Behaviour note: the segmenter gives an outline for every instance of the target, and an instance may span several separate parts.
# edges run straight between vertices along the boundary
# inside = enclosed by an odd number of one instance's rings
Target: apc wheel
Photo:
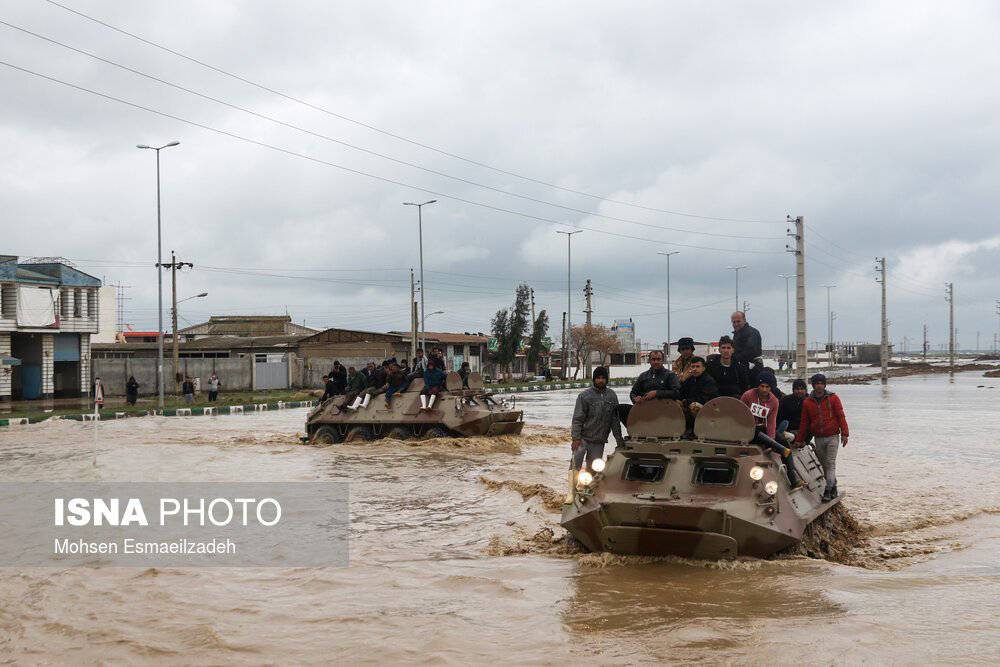
[[[428,439],[443,438],[448,437],[449,435],[448,431],[441,427],[435,426],[431,427],[425,431],[424,437]]]
[[[313,435],[310,443],[321,446],[328,446],[339,443],[343,441],[343,437],[334,426],[320,426]]]
[[[367,426],[356,426],[348,430],[345,440],[345,442],[358,442],[369,441],[373,439],[373,433],[371,428]]]
[[[395,426],[386,435],[387,438],[397,440],[406,440],[413,437],[413,433],[412,429],[402,426]]]

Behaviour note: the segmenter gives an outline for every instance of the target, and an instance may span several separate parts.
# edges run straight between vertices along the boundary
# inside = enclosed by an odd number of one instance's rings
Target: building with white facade
[[[64,260],[53,258],[20,262],[16,256],[0,255],[0,401],[88,395],[90,391],[90,355],[91,336],[98,332],[100,322],[99,291],[102,281],[75,268]]]

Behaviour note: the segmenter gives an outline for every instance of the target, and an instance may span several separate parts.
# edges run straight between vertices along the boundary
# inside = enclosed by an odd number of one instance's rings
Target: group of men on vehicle
[[[838,446],[847,446],[849,429],[839,397],[826,390],[826,376],[817,373],[810,380],[814,390],[807,395],[805,382],[799,378],[793,382],[792,393],[786,396],[780,390],[773,370],[763,365],[761,333],[748,323],[744,312],[736,311],[731,316],[733,336],[725,335],[719,339],[719,353],[706,359],[696,355],[693,338],[683,337],[677,341],[678,356],[669,369],[664,365],[664,354],[657,350],[649,354],[650,368],[639,375],[630,391],[631,404],[620,404],[614,391],[608,388],[609,371],[603,366],[593,371],[593,385],[578,396],[572,422],[572,460],[570,470],[570,494],[566,500],[571,503],[577,472],[582,466],[602,457],[608,437],[613,434],[618,446],[624,445],[621,424],[627,424],[631,408],[649,401],[674,400],[681,402],[686,418],[686,437],[693,437],[694,420],[704,404],[718,396],[727,396],[743,401],[755,419],[755,433],[751,442],[776,453],[783,461],[790,486],[793,490],[804,486],[791,461],[792,447],[802,447],[811,439],[825,474],[824,500],[832,500],[837,494],[835,465]]]
[[[391,409],[392,396],[406,390],[415,379],[423,379],[423,386],[420,396],[422,410],[432,410],[439,394],[445,390],[447,375],[444,353],[441,347],[432,347],[430,354],[425,355],[423,348],[417,348],[412,364],[406,359],[399,360],[395,357],[383,360],[380,364],[370,360],[360,371],[353,366],[346,367],[336,360],[330,372],[323,376],[324,390],[320,403],[336,397],[344,397],[339,407],[352,411],[368,408],[372,396],[384,395],[385,409]],[[463,382],[463,387],[468,387],[468,378],[471,372],[468,362],[463,362],[458,372]]]

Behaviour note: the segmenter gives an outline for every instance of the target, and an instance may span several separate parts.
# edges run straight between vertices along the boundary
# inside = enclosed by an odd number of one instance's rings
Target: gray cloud
[[[819,234],[809,234],[810,340],[825,336],[825,282],[833,282],[838,339],[877,339],[878,291],[870,269],[875,255],[889,256],[890,290],[893,339],[916,338],[925,320],[935,341],[946,340],[943,280],[956,281],[960,339],[969,346],[977,329],[992,337],[998,247],[982,240],[996,236],[1000,88],[991,84],[1000,61],[995,38],[999,12],[992,3],[844,3],[824,7],[781,3],[669,5],[662,3],[551,3],[535,7],[505,3],[194,3],[146,4],[67,0],[72,7],[234,72],[336,111],[447,150],[550,182],[649,206],[711,215],[782,220],[787,213],[804,215]],[[79,258],[84,270],[131,285],[130,318],[141,329],[155,324],[153,156],[133,144],[181,139],[163,155],[165,247],[196,263],[196,271],[182,277],[182,294],[208,289],[211,297],[184,305],[187,320],[227,312],[289,312],[310,324],[386,329],[407,326],[408,268],[417,266],[415,211],[399,204],[423,195],[197,129],[0,68],[5,103],[0,109],[0,206],[4,212],[6,252]],[[415,171],[180,93],[0,26],[0,59],[276,146],[443,193],[591,228],[574,239],[574,320],[581,320],[583,279],[594,279],[598,320],[635,315],[640,338],[658,342],[665,336],[665,268],[654,243],[602,235],[598,229],[673,243],[775,251],[743,255],[685,248],[673,259],[674,331],[712,338],[725,330],[730,302],[699,308],[733,296],[731,263],[749,264],[740,292],[769,342],[782,343],[785,329],[784,274],[794,269],[783,238],[748,241],[663,231],[571,213]],[[39,0],[3,1],[0,18],[109,59],[303,127],[451,174],[603,215],[702,232],[783,237],[784,225],[735,224],[659,214],[569,194],[429,152],[260,91],[85,21]],[[529,281],[556,324],[565,306],[565,240],[548,224],[444,199],[424,211],[429,308],[447,311],[427,325],[481,331],[518,282]],[[204,267],[251,269],[257,274],[222,272]]]

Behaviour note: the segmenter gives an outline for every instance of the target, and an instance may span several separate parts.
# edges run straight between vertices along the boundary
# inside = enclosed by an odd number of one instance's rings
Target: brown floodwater
[[[997,664],[1000,660],[1000,435],[1000,381],[973,374],[900,378],[888,386],[839,386],[854,435],[837,464],[847,510],[865,529],[842,562],[800,556],[716,563],[579,554],[566,547],[555,510],[565,483],[568,421],[576,391],[529,394],[518,401],[532,427],[521,437],[404,443],[392,441],[320,449],[297,444],[305,410],[234,416],[121,420],[93,425],[59,421],[0,431],[0,480],[60,481],[338,480],[351,483],[350,567],[341,568],[0,568],[0,661],[36,663],[160,662],[176,664],[263,663],[565,663],[571,660],[607,663],[790,663]]]

